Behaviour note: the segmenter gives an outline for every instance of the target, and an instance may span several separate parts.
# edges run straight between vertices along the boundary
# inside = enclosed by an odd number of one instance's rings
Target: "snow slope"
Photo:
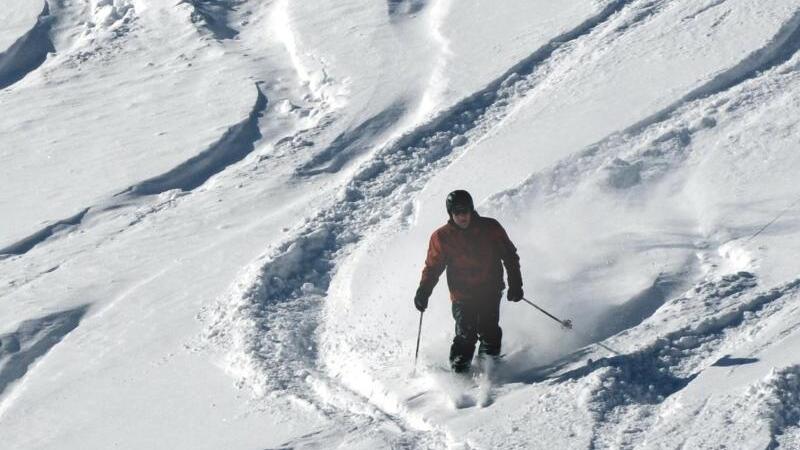
[[[0,35],[0,168],[4,184],[0,207],[0,433],[11,448],[800,448],[797,317],[800,198],[792,175],[800,165],[796,148],[800,95],[800,1],[686,0],[521,1],[497,2],[430,0],[267,2],[240,0],[30,2],[10,0]],[[519,249],[527,297],[576,326],[568,332],[527,305],[502,302],[505,360],[474,381],[454,378],[445,368],[452,328],[444,280],[436,289],[423,322],[418,371],[412,373],[419,315],[411,305],[430,233],[446,220],[443,198],[456,187],[472,191],[479,213],[499,219]]]

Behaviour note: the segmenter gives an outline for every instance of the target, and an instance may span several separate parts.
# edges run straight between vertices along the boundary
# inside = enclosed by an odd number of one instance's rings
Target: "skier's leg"
[[[499,310],[501,294],[484,299],[477,317],[477,331],[480,337],[479,355],[497,356],[501,355],[502,330],[499,324]]]
[[[472,304],[465,302],[452,302],[452,312],[455,323],[455,336],[451,347],[449,360],[452,368],[455,372],[461,373],[469,370],[474,353],[477,337],[477,312]]]

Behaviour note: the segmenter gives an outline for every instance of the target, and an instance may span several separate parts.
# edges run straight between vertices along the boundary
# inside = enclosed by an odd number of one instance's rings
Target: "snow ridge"
[[[14,255],[22,255],[49,239],[55,234],[68,228],[76,228],[90,215],[94,215],[128,205],[133,198],[158,195],[172,190],[191,191],[202,185],[210,178],[243,159],[254,150],[256,142],[261,139],[258,123],[268,105],[268,100],[256,83],[256,101],[247,118],[231,127],[213,144],[203,151],[163,174],[140,182],[116,194],[110,199],[85,209],[73,216],[56,222],[19,241],[0,249],[0,257]],[[132,225],[141,220],[140,216],[136,221]]]
[[[227,130],[218,141],[205,150],[164,174],[143,181],[134,185],[117,195],[129,194],[134,196],[153,195],[175,189],[190,191],[205,183],[209,178],[222,171],[227,167],[243,159],[254,150],[256,142],[262,137],[258,126],[258,122],[268,105],[268,101],[261,88],[256,84],[257,96],[256,101],[247,118]]]
[[[3,248],[0,248],[0,258],[12,255],[22,255],[37,245],[43,242],[58,232],[63,231],[68,228],[74,227],[80,224],[91,208],[86,208],[77,214],[68,218],[56,222],[46,227],[23,239]]]
[[[89,305],[82,305],[69,310],[53,313],[40,318],[22,322],[16,331],[5,335],[0,335],[0,395],[14,382],[24,377],[33,363],[47,353],[67,335],[76,328],[89,308]],[[2,416],[5,406],[3,401],[0,405],[0,416]]]
[[[0,90],[8,87],[24,78],[27,74],[35,70],[45,62],[48,53],[54,53],[55,49],[49,35],[53,19],[50,13],[49,3],[45,0],[43,10],[38,17],[36,22],[32,28],[15,42],[4,52],[0,54]]]

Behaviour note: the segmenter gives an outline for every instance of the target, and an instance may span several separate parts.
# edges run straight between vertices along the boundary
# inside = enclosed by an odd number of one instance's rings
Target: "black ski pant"
[[[502,330],[499,326],[499,309],[502,292],[480,298],[467,299],[452,303],[452,314],[455,321],[455,335],[450,352],[450,362],[452,369],[456,372],[464,372],[469,370],[475,349],[475,344],[480,340],[479,355],[499,356],[501,350]]]

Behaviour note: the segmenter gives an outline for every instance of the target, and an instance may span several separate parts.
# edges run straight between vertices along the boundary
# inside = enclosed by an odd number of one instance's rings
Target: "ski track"
[[[658,179],[676,165],[686,160],[693,133],[718,125],[714,116],[717,106],[727,103],[726,93],[749,95],[750,80],[767,77],[780,71],[780,65],[789,61],[800,48],[800,11],[797,11],[766,46],[752,53],[742,61],[691,92],[669,107],[621,132],[613,134],[582,152],[565,159],[546,172],[534,174],[517,187],[494,195],[488,201],[490,209],[514,209],[513,204],[535,198],[543,202],[552,202],[571,195],[583,182],[598,182],[604,184],[612,191],[629,189]],[[645,433],[655,416],[647,412],[684,387],[707,366],[720,360],[715,351],[724,345],[726,336],[734,329],[753,325],[779,310],[783,305],[776,301],[798,291],[799,279],[754,297],[695,326],[670,333],[643,349],[633,353],[602,359],[558,376],[556,382],[591,380],[595,387],[590,395],[589,406],[596,418],[592,448],[628,448],[634,446],[638,437]],[[743,297],[745,291],[755,286],[754,276],[746,271],[724,277],[720,282],[697,285],[696,292],[714,302]],[[517,381],[542,382],[568,365],[584,359],[588,351],[583,349],[548,368],[533,371]],[[691,110],[706,111],[701,117],[682,117],[682,112]],[[684,297],[667,303],[697,302]],[[637,424],[633,429],[625,427],[625,418],[633,418],[627,422]],[[777,417],[795,414],[793,411],[776,413]],[[703,108],[697,106],[701,100],[712,107]],[[782,431],[777,425],[772,436],[778,436]],[[789,389],[787,395],[796,395],[796,390]],[[622,336],[633,332],[636,328],[622,332]]]
[[[679,109],[689,103],[706,98],[725,91],[750,79],[756,78],[762,73],[767,71],[788,61],[800,48],[800,9],[797,9],[790,20],[786,22],[772,39],[763,47],[750,54],[733,67],[719,74],[708,82],[693,90],[673,104],[633,125],[624,131],[625,134],[635,134],[654,124],[662,122]]]
[[[312,218],[295,233],[296,237],[276,247],[246,270],[246,274],[213,314],[207,337],[234,345],[227,363],[241,386],[248,386],[258,393],[292,390],[293,380],[288,374],[305,371],[316,365],[317,356],[313,338],[317,325],[320,306],[338,260],[348,254],[352,245],[388,216],[386,210],[402,210],[401,215],[411,214],[411,206],[398,198],[420,189],[431,173],[448,163],[458,147],[467,143],[469,138],[499,122],[508,108],[510,97],[521,97],[536,85],[536,73],[560,47],[589,34],[599,25],[624,8],[628,2],[621,1],[608,4],[601,14],[586,21],[577,28],[558,37],[515,66],[489,85],[376,153],[375,158],[363,166],[343,191],[337,204]],[[788,60],[796,50],[797,43],[791,41],[797,30],[797,20],[793,17],[767,46],[659,113],[624,131],[628,135],[664,121],[684,105],[730,89]],[[716,126],[713,117],[705,117],[696,127],[669,131],[653,141],[664,153],[651,149],[644,154],[652,160],[632,163],[616,158],[607,168],[607,184],[616,189],[629,188],[665,172],[672,164],[665,164],[665,154],[684,153],[691,141],[689,133]],[[572,181],[588,169],[587,162],[596,167],[601,147],[612,147],[622,141],[620,132],[557,167],[551,174],[551,179],[560,177],[559,169],[569,167]],[[682,377],[664,376],[663,390],[655,395],[663,398],[683,388],[695,375]],[[306,326],[299,339],[296,333],[281,329],[281,322],[290,323],[298,321]],[[654,3],[648,3],[643,13],[634,15],[635,20],[645,20],[653,15]],[[227,330],[232,321],[244,327]],[[633,361],[623,359],[615,371]],[[314,300],[303,298],[309,291],[315,294]],[[652,365],[644,374],[656,376]],[[287,305],[291,305],[291,314],[286,314]],[[278,355],[278,363],[272,357],[263,355]],[[637,396],[646,398],[646,390]]]
[[[304,436],[281,445],[288,448],[322,446],[327,447],[331,446],[330,435],[339,433],[346,428],[361,440],[379,433],[383,442],[392,448],[421,448],[440,449],[449,448],[448,444],[454,441],[445,431],[423,422],[410,421],[384,410],[370,399],[317,372],[308,375],[306,381],[317,397],[325,401],[311,402],[301,396],[292,395],[296,400],[316,410],[339,425],[325,435]],[[367,432],[367,436],[363,436],[363,430],[373,430]],[[346,434],[340,439],[351,439]]]
[[[520,75],[532,78],[537,67],[555,52],[558,47],[570,40],[576,40],[589,32],[633,0],[618,0],[609,4],[600,14],[587,20],[575,29],[557,37],[512,68],[484,89],[462,101],[450,110],[446,111],[418,131],[407,134],[405,138],[390,148],[412,146],[425,143],[413,141],[429,139],[440,130],[451,129],[454,135],[449,143],[438,143],[441,148],[461,146],[468,143],[464,135],[478,125],[479,119],[501,111],[489,111],[492,105],[501,110],[507,109],[509,97],[530,90],[534,86],[518,83],[525,80]],[[221,139],[207,150],[164,174],[134,185],[114,196],[143,195],[153,195],[172,189],[190,190],[200,185],[216,173],[247,155],[243,150],[231,150],[231,146],[240,145],[250,147],[261,137],[256,123],[269,103],[258,85],[258,99],[247,120],[228,129]],[[368,120],[351,132],[340,135],[329,148],[298,171],[298,175],[335,171],[345,164],[348,156],[357,155],[364,151],[364,140],[358,133],[378,134],[388,128],[405,111],[404,106],[398,104]],[[50,237],[49,228],[66,223],[77,227],[81,222],[74,223],[74,216],[35,232],[29,236],[0,250],[0,257],[23,254]],[[298,74],[308,76],[308,72],[300,62],[292,30],[284,30],[283,39]],[[131,6],[105,13],[96,10],[94,20],[105,17],[104,22],[115,23],[112,19],[125,22],[130,14]],[[113,204],[102,208],[89,207],[79,215],[81,220],[91,211],[98,209],[107,210],[115,208]],[[314,167],[326,163],[324,167]]]
[[[683,388],[702,371],[720,361],[731,342],[748,330],[756,329],[772,316],[781,312],[788,302],[795,300],[800,286],[800,278],[765,292],[750,294],[745,292],[755,286],[755,278],[746,271],[726,276],[720,281],[700,284],[695,289],[697,297],[690,295],[676,300],[670,305],[696,303],[700,300],[712,305],[713,310],[699,315],[701,319],[691,325],[660,337],[644,348],[633,353],[612,358],[599,360],[582,369],[563,375],[566,379],[599,369],[593,382],[596,387],[589,403],[598,419],[595,428],[595,441],[600,448],[624,444],[620,439],[635,443],[636,438],[647,431],[647,425],[658,417],[652,411],[664,402],[666,398]],[[774,414],[780,418],[786,415],[779,411]],[[653,377],[649,380],[640,376]],[[627,417],[635,420],[621,420]],[[621,445],[626,448],[633,445]]]
[[[431,63],[431,68],[425,89],[421,95],[412,122],[419,123],[427,121],[441,106],[448,87],[447,78],[445,70],[448,64],[449,58],[452,54],[449,40],[442,31],[442,27],[452,4],[452,0],[435,0],[429,8],[429,12],[425,15],[427,35],[430,42],[434,44],[437,49],[436,54]]]
[[[295,229],[295,237],[273,248],[252,266],[214,313],[207,332],[210,339],[233,338],[233,370],[243,377],[236,381],[262,394],[293,390],[297,378],[307,378],[316,392],[329,391],[328,402],[345,404],[331,407],[312,402],[333,418],[340,417],[340,409],[348,409],[367,425],[374,421],[394,423],[401,431],[408,431],[406,421],[370,405],[371,401],[316,372],[315,333],[324,296],[338,261],[349,253],[357,242],[386,218],[411,215],[412,205],[403,199],[422,188],[431,175],[451,162],[467,142],[499,123],[512,107],[508,104],[536,86],[540,69],[561,47],[586,36],[634,0],[611,1],[599,14],[545,45],[484,88],[377,152],[372,161],[365,164],[342,190],[335,203]],[[797,290],[800,279],[756,296],[698,325],[673,332],[637,352],[603,359],[561,375],[552,382],[581,379],[596,373],[609,388],[602,386],[592,393],[592,403],[600,420],[628,405],[657,405],[690,382],[709,360],[692,353],[711,353],[722,345],[726,330],[748,324],[748,315],[765,313],[774,302]],[[767,45],[670,106],[556,166],[546,177],[549,185],[562,187],[573,183],[589,168],[605,167],[609,187],[622,190],[639,184],[650,175],[665,170],[660,161],[647,168],[646,161],[629,162],[615,157],[609,165],[607,153],[622,140],[666,121],[685,105],[721,93],[787,61],[800,47],[800,10]],[[257,102],[247,119],[233,126],[208,149],[165,174],[143,181],[116,195],[124,197],[156,195],[173,189],[192,190],[251,152],[259,138],[258,121],[269,102],[259,88]],[[370,139],[379,134],[383,120],[375,117],[336,138],[331,147],[298,171],[298,176],[337,171],[351,156],[360,154]],[[702,295],[720,302],[743,297],[755,284],[753,275],[743,272],[697,288]],[[77,227],[92,208],[87,208],[77,215],[55,223],[4,249],[0,253],[21,255],[65,227]],[[653,143],[672,152],[688,147],[693,131],[716,125],[710,117],[698,128],[667,132]],[[216,20],[218,8],[228,4],[220,1],[186,1],[203,12],[198,14],[217,39],[231,39],[217,34],[204,14]],[[492,197],[495,206],[544,184],[539,173],[519,187]],[[425,2],[388,0],[390,17],[417,7],[425,8]],[[622,32],[655,14],[653,2],[616,31]],[[448,440],[441,436],[432,440],[416,434],[402,444],[426,442],[432,446],[443,446]],[[797,370],[779,374],[774,384],[783,392]],[[0,360],[13,339],[0,335]],[[775,419],[775,436],[790,422]],[[644,384],[648,379],[662,380],[654,390]],[[780,411],[776,417],[794,417],[792,410]],[[602,444],[604,430],[597,430],[596,445]],[[2,78],[5,53],[0,56],[0,89]],[[546,380],[538,374],[527,381],[538,382]],[[696,14],[725,2],[719,0]],[[685,296],[668,303],[690,301]],[[86,308],[76,317],[75,329]],[[307,398],[300,391],[293,392],[299,398]],[[286,340],[289,347],[274,344]],[[365,125],[376,119],[379,126]]]
[[[688,159],[691,153],[692,135],[717,126],[716,112],[719,107],[741,92],[735,92],[734,88],[762,75],[769,76],[769,71],[788,61],[797,50],[798,42],[788,43],[785,37],[798,34],[796,14],[764,48],[753,53],[764,56],[758,59],[769,63],[750,65],[739,63],[710,82],[692,91],[705,93],[709,95],[690,94],[658,115],[659,120],[647,120],[644,127],[635,126],[611,135],[586,149],[561,161],[546,171],[534,174],[516,187],[493,195],[486,201],[488,210],[503,214],[524,210],[522,201],[529,205],[531,201],[546,203],[555,202],[570,196],[581,186],[588,183],[604,185],[611,193],[651,185]],[[637,302],[631,301],[629,306],[641,314],[632,314],[626,324],[596,331],[594,338],[599,340],[635,325],[658,309],[670,293],[657,283]],[[670,284],[679,285],[688,280],[692,271],[688,265],[681,275],[661,275],[673,278]],[[737,84],[726,83],[722,91],[718,79],[737,80]],[[696,111],[704,111],[700,117],[692,117]],[[744,96],[752,94],[745,89],[751,86],[743,86]],[[740,73],[749,73],[749,77],[740,77]],[[754,61],[751,54],[744,61]],[[619,320],[619,315],[608,315],[615,318]]]
[[[728,328],[742,326],[748,315],[757,315],[770,303],[796,290],[800,282],[796,280],[782,287],[754,297],[751,301],[704,324],[695,332],[684,330],[665,336],[667,345],[656,344],[649,349],[630,355],[621,355],[590,366],[588,370],[575,372],[560,380],[584,378],[595,372],[597,367],[603,367],[605,372],[600,378],[605,386],[592,394],[593,402],[602,406],[595,411],[598,416],[595,443],[601,447],[607,443],[609,431],[605,427],[613,429],[616,421],[607,419],[632,405],[656,405],[688,384],[702,370],[696,366],[710,361],[701,357],[689,358],[680,364],[670,365],[661,363],[670,359],[669,352],[701,349],[707,353],[721,346]],[[645,130],[655,125],[662,125],[688,105],[728,91],[775,68],[788,61],[800,47],[800,10],[785,24],[765,47],[754,52],[739,63],[693,91],[671,106],[620,133],[613,135],[574,158],[569,158],[544,177],[537,174],[520,188],[555,187],[556,196],[568,194],[571,190],[561,190],[565,184],[579,185],[580,175],[590,169],[585,163],[592,160],[596,163],[600,150],[618,149],[621,143],[643,134]],[[690,127],[683,126],[662,132],[639,152],[640,159],[632,163],[607,155],[601,164],[593,164],[593,169],[603,168],[605,182],[611,189],[626,189],[639,184],[645,180],[652,181],[685,158],[685,150],[690,146],[692,133],[716,126],[716,120],[709,114]],[[736,296],[755,285],[754,276],[746,272],[723,277],[717,286],[703,285],[697,287],[712,299]],[[644,433],[646,426],[618,433],[630,442],[638,434]],[[509,198],[509,191],[493,197],[496,206]],[[704,339],[692,344],[693,334],[703,335]],[[646,317],[655,312],[660,304],[646,312]],[[642,414],[641,410],[633,407],[633,414]],[[773,307],[768,313],[778,311],[779,307]],[[561,177],[562,183],[553,182]],[[689,370],[694,363],[695,371]]]
[[[163,174],[140,182],[115,195],[110,199],[88,208],[69,218],[55,222],[19,241],[0,249],[0,258],[16,255],[23,255],[36,246],[48,240],[59,232],[79,227],[87,217],[94,217],[101,213],[129,205],[136,198],[148,196],[157,196],[166,192],[176,190],[190,192],[201,186],[210,178],[243,159],[253,151],[256,143],[261,139],[258,123],[268,105],[268,101],[258,85],[256,85],[257,95],[256,101],[247,118],[227,129],[219,139],[205,150],[196,155]],[[145,216],[137,214],[137,218],[128,225],[135,225]],[[156,206],[151,212],[160,209]]]
[[[663,0],[651,0],[639,6],[627,17],[623,18],[623,23],[616,27],[614,31],[620,33],[640,27],[646,24],[650,18],[654,17],[668,6],[668,3],[663,2]]]
[[[724,83],[725,90],[718,90],[721,86],[718,81],[713,81],[696,90],[674,106],[657,115],[660,120],[648,120],[645,128],[634,126],[623,132],[614,134],[576,155],[571,156],[558,163],[550,170],[532,175],[517,187],[494,195],[487,202],[490,210],[521,210],[519,202],[530,202],[532,198],[547,203],[570,196],[584,183],[601,183],[611,190],[624,190],[655,181],[688,158],[692,134],[718,125],[714,116],[717,106],[727,103],[732,98],[708,98],[714,95],[722,95],[758,76],[770,76],[769,69],[777,69],[780,64],[789,60],[797,50],[798,42],[788,42],[785,37],[797,34],[797,15],[794,16],[765,48],[754,53],[762,55],[759,59],[763,64],[748,65],[741,62],[715,79],[737,80],[736,84]],[[667,396],[690,381],[692,373],[681,377],[669,376],[663,379],[662,387],[666,390],[655,395]],[[641,365],[641,358],[652,359],[653,353],[638,356],[632,361],[618,360],[620,367],[633,363]],[[658,379],[660,367],[650,364],[645,375]],[[685,118],[680,114],[684,111],[706,111],[702,116]],[[586,351],[579,351],[566,360],[579,359],[585,356]],[[713,107],[702,108],[696,104],[704,100]],[[649,308],[648,314],[654,313],[660,306]],[[744,61],[754,61],[752,54]],[[598,333],[594,338],[602,338],[604,333]],[[587,377],[592,370],[580,374]],[[741,77],[741,73],[748,73],[749,77]],[[750,95],[744,86],[744,96]],[[614,371],[625,370],[615,366]],[[550,369],[555,370],[561,366],[556,365]],[[696,95],[701,92],[709,95]]]
[[[276,0],[270,16],[270,23],[271,31],[276,39],[285,49],[289,61],[302,85],[306,86],[308,93],[303,100],[317,104],[317,111],[322,113],[339,108],[341,103],[338,97],[347,91],[343,85],[337,83],[329,76],[324,58],[317,57],[307,49],[301,49],[302,41],[292,26],[293,20],[291,13],[289,0]]]
[[[708,367],[723,364],[729,351],[740,337],[757,331],[772,317],[780,318],[788,304],[796,300],[800,289],[800,278],[766,291],[755,291],[757,280],[751,272],[739,272],[723,276],[720,280],[702,282],[682,296],[669,301],[659,313],[659,317],[669,328],[669,323],[679,324],[679,329],[659,335],[652,335],[646,322],[621,334],[630,342],[639,342],[636,349],[620,355],[585,361],[587,356],[595,356],[591,347],[575,352],[553,365],[533,370],[527,374],[508,381],[563,385],[575,390],[576,400],[593,416],[591,448],[635,448],[658,416],[658,408],[671,396],[679,392]],[[785,409],[782,402],[766,402],[771,410],[765,416],[774,418],[773,436],[780,435],[783,426],[793,423],[782,419],[794,417],[798,410],[794,405]],[[775,391],[778,398],[797,398],[797,389],[781,385]],[[695,318],[687,325],[684,320],[685,316]]]
[[[566,158],[547,171],[533,174],[518,186],[493,195],[486,202],[491,209],[520,209],[517,199],[529,199],[537,195],[541,196],[541,201],[550,202],[571,195],[584,182],[585,174],[593,174],[593,178],[599,177],[606,186],[614,190],[624,190],[655,181],[688,158],[693,134],[718,126],[715,116],[718,107],[730,99],[723,96],[749,81],[767,76],[770,71],[789,61],[800,49],[800,8],[766,46],[750,54],[740,62],[689,93],[668,107],[633,125],[620,132],[614,133],[580,152]],[[703,117],[682,117],[682,113],[704,109]],[[698,108],[699,102],[707,100],[707,108]]]
[[[693,20],[705,13],[719,6],[724,4],[727,0],[712,0],[707,4],[701,7],[698,11],[683,18],[682,21]]]
[[[325,377],[318,369],[318,351],[315,337],[327,289],[338,264],[362,238],[388,219],[409,217],[414,212],[409,196],[422,189],[429,178],[452,161],[466,143],[481,136],[507,116],[513,108],[513,102],[537,86],[541,72],[546,72],[551,58],[563,47],[568,58],[571,45],[589,36],[627,6],[632,0],[611,1],[596,15],[579,24],[576,28],[556,37],[483,88],[376,152],[344,186],[331,206],[323,209],[295,228],[291,238],[272,247],[244,270],[230,290],[217,304],[203,310],[199,316],[207,323],[205,339],[226,350],[224,364],[240,388],[249,388],[257,397],[273,395],[291,395],[313,404],[321,400],[309,394],[302,381],[307,374]]]
[[[26,75],[40,67],[45,61],[49,53],[54,53],[55,49],[49,35],[53,19],[50,13],[49,3],[45,0],[43,9],[32,28],[15,42],[4,52],[0,54],[0,90],[4,89],[23,79]]]
[[[694,271],[693,262],[693,256],[684,266],[683,270],[673,273],[660,273],[651,285],[624,303],[610,309],[597,320],[600,325],[590,334],[591,342],[597,342],[602,341],[623,331],[635,327],[651,316],[668,300],[681,289],[685,288]]]
[[[309,161],[295,170],[295,176],[311,176],[326,173],[334,173],[338,171],[348,163],[372,148],[374,141],[393,126],[406,112],[406,105],[402,102],[396,102],[387,108],[364,121],[357,126],[341,133],[323,150],[313,156]]]

